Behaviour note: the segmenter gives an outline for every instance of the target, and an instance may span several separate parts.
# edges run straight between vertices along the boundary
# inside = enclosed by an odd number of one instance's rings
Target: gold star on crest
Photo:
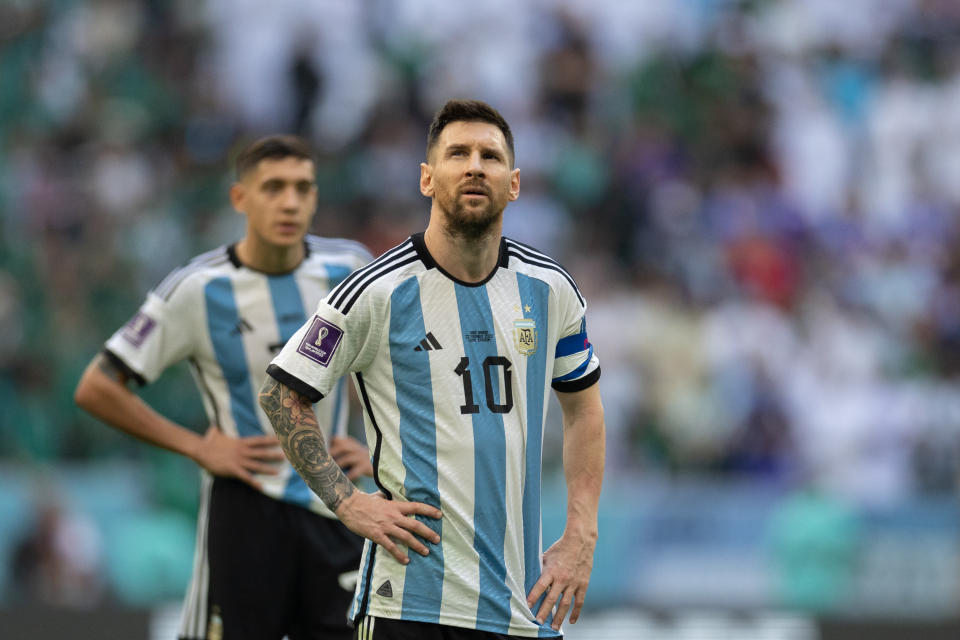
[[[531,306],[526,304],[524,308],[527,313],[531,312]]]

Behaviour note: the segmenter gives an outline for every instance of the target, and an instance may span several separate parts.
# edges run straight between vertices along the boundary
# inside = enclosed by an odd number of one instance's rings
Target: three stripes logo
[[[420,342],[418,346],[415,346],[413,350],[418,352],[423,351],[440,350],[443,348],[431,332],[428,332],[425,338]]]

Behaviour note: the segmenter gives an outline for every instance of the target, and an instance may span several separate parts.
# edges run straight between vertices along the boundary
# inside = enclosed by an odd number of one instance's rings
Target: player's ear
[[[518,199],[520,190],[519,172],[520,172],[519,168],[514,168],[511,174],[509,194],[508,196],[510,201],[514,201]]]
[[[420,190],[423,195],[427,197],[433,197],[435,192],[432,180],[432,174],[430,165],[426,163],[420,163]]]
[[[236,182],[230,187],[229,196],[232,207],[238,212],[243,212],[243,204],[246,194],[246,187],[240,182]]]

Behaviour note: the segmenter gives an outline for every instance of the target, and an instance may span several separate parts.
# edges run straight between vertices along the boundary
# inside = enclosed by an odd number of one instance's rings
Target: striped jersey
[[[208,419],[230,437],[243,437],[273,433],[272,426],[260,406],[256,396],[266,376],[266,365],[300,326],[319,300],[353,271],[373,259],[364,246],[350,240],[326,239],[308,235],[305,240],[306,257],[296,269],[284,274],[273,275],[259,272],[240,263],[233,246],[224,246],[200,255],[170,274],[151,292],[133,318],[107,341],[105,354],[141,385],[154,381],[168,366],[187,359],[201,392]],[[277,475],[255,474],[266,495],[299,505],[330,517],[334,517],[287,462]],[[342,384],[333,389],[331,402],[315,406],[318,419],[327,436],[345,431],[348,405]]]
[[[599,363],[587,338],[584,300],[569,274],[545,254],[503,237],[497,266],[485,281],[474,284],[458,281],[436,264],[419,233],[346,279],[319,304],[316,313],[290,340],[267,370],[273,377],[314,401],[335,392],[341,376],[351,371],[365,410],[364,419],[378,487],[390,499],[428,503],[442,509],[443,519],[420,518],[441,535],[427,558],[413,552],[406,567],[367,540],[350,617],[356,620],[365,615],[429,622],[522,636],[557,636],[547,623],[539,625],[525,599],[541,572],[541,448],[549,390],[574,391],[589,387],[600,377]]]

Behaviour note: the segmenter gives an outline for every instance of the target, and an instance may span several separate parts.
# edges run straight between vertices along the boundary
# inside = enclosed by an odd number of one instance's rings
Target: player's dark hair
[[[515,159],[513,134],[507,122],[499,112],[487,103],[477,100],[468,100],[454,99],[448,101],[435,115],[430,125],[427,139],[426,154],[429,159],[431,151],[437,143],[444,128],[451,123],[460,121],[469,122],[486,122],[496,126],[502,131],[508,148],[511,167]]]
[[[290,135],[271,135],[257,140],[243,148],[235,158],[235,175],[237,180],[243,179],[244,175],[255,168],[262,160],[267,159],[279,160],[288,157],[299,158],[315,162],[313,151],[303,139]]]

